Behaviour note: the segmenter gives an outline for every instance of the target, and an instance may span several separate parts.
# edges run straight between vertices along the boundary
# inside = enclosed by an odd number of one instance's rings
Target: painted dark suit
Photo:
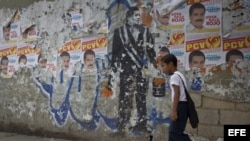
[[[145,130],[147,122],[146,103],[146,97],[147,89],[148,85],[147,78],[143,76],[143,69],[147,68],[148,62],[155,63],[155,58],[156,54],[153,47],[154,42],[151,34],[148,28],[147,28],[142,25],[132,25],[127,23],[119,28],[115,29],[113,38],[112,53],[111,67],[114,72],[116,72],[120,69],[119,74],[120,72],[120,90],[119,99],[118,118],[117,122],[118,130],[124,130],[125,126],[129,122],[132,108],[133,97],[134,95],[136,100],[137,116],[137,125],[132,129],[141,130]],[[136,29],[136,34],[133,35],[132,27],[135,31]]]

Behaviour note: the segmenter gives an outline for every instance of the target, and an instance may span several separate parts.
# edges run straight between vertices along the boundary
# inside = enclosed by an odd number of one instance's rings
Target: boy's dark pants
[[[191,141],[191,140],[188,135],[183,133],[185,129],[188,117],[188,115],[187,102],[181,101],[180,101],[178,105],[177,113],[178,117],[176,121],[172,121],[170,122],[169,131],[169,140],[167,141]]]

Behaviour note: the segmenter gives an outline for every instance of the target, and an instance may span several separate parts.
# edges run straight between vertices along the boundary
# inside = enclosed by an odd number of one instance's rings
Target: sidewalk
[[[54,138],[50,138],[40,137],[34,136],[22,135],[14,133],[12,133],[0,132],[0,141],[71,141],[73,140],[69,140]]]

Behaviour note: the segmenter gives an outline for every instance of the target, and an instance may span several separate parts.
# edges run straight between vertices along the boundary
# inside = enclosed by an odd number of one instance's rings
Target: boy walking
[[[186,83],[185,78],[182,73],[177,70],[177,61],[178,63],[177,57],[172,54],[168,54],[170,55],[165,55],[161,60],[161,66],[164,73],[170,75],[170,82],[171,96],[171,100],[173,104],[172,107],[171,116],[171,120],[169,128],[169,140],[167,141],[191,141],[188,135],[184,133],[188,117],[187,101],[185,91],[185,87],[187,87]]]

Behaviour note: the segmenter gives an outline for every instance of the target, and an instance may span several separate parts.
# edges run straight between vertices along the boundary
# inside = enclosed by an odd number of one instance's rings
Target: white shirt
[[[172,76],[171,74],[170,81],[171,97],[172,103],[174,99],[174,89],[172,85],[175,84],[173,85],[178,85],[180,88],[180,94],[179,101],[187,101],[186,98],[185,89],[183,85],[183,84],[182,80],[184,81],[184,83],[187,89],[187,85],[184,77],[183,74],[178,71],[176,71]],[[182,77],[180,78],[180,75]],[[182,78],[183,79],[181,80],[181,79]]]

